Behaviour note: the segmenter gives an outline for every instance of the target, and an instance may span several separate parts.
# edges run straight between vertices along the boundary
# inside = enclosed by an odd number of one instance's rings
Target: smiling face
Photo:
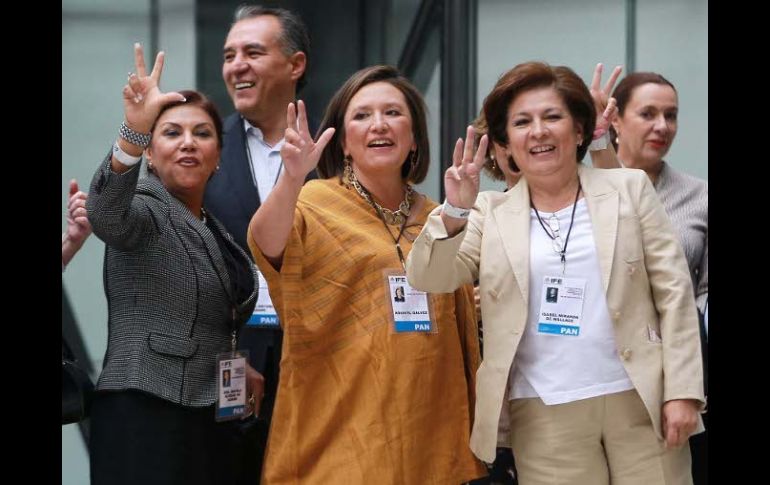
[[[247,119],[256,123],[278,110],[285,114],[286,104],[294,98],[296,83],[304,72],[306,63],[305,53],[299,52],[289,55],[284,52],[281,41],[282,29],[280,21],[274,15],[263,15],[235,22],[228,34],[223,51],[224,57],[222,73],[227,89],[237,111]]]
[[[356,171],[370,177],[380,174],[396,175],[401,179],[401,166],[407,159],[410,152],[416,149],[411,116],[404,94],[397,88],[388,82],[374,82],[363,87],[352,97],[344,115],[344,138],[342,144],[344,154],[351,157]]]
[[[562,98],[553,87],[541,87],[524,91],[514,98],[508,108],[506,126],[507,141],[506,154],[511,156],[524,175],[544,176],[566,170],[576,171],[578,145],[583,141],[582,130],[575,122]]]
[[[197,106],[181,105],[167,109],[161,114],[156,123],[152,135],[152,141],[146,152],[147,160],[152,163],[153,171],[160,179],[170,193],[181,200],[202,197],[207,181],[216,168],[219,159],[220,151],[215,125],[211,117],[205,110]]]
[[[618,157],[629,167],[651,170],[661,163],[662,159],[670,149],[677,132],[678,101],[677,94],[671,86],[657,83],[646,83],[635,88],[631,94],[629,101],[622,114],[612,123],[618,135]]]

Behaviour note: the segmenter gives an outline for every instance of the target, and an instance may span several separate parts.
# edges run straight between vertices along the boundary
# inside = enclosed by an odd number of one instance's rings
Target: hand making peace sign
[[[617,113],[616,99],[609,96],[622,70],[622,66],[616,66],[610,76],[603,89],[600,87],[603,67],[602,63],[598,63],[595,68],[590,88],[590,92],[593,98],[596,109],[597,117],[593,138],[594,139],[598,138],[608,131],[611,122]]]
[[[285,142],[281,150],[281,154],[286,174],[293,179],[303,181],[309,172],[315,168],[325,147],[335,132],[335,128],[328,128],[322,133],[317,142],[314,142],[309,130],[304,102],[299,100],[295,109],[295,103],[290,103],[287,107],[287,128],[285,132]]]
[[[480,177],[480,172],[484,164],[488,143],[488,135],[483,135],[480,140],[474,156],[473,150],[475,131],[472,126],[467,126],[465,144],[460,137],[456,142],[453,154],[453,164],[445,172],[444,181],[447,200],[453,206],[461,208],[471,208],[474,204],[479,191]]]
[[[159,84],[164,62],[164,52],[158,52],[151,74],[147,75],[143,54],[143,49],[139,43],[134,43],[135,73],[130,73],[128,77],[128,84],[124,86],[123,90],[125,121],[129,128],[141,133],[149,133],[163,106],[171,102],[186,100],[181,94],[174,92],[162,93],[159,88]]]

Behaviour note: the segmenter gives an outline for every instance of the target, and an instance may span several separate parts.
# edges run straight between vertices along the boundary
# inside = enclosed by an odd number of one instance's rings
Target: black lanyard
[[[379,218],[382,222],[388,234],[394,243],[397,254],[404,270],[406,272],[405,263],[405,259],[401,248],[399,242],[402,236],[408,221],[408,216],[404,216],[404,221],[401,225],[398,235],[398,237],[394,237],[381,211],[373,201],[374,200],[371,194],[365,186],[359,182],[359,184],[364,192],[369,196],[370,204],[375,210]]]
[[[580,181],[578,179],[578,184],[569,227],[567,235],[565,239],[564,244],[560,252],[560,258],[563,265],[563,273],[566,267],[566,252],[569,239],[574,221],[574,217],[579,196],[581,189]],[[536,207],[533,203],[530,190],[529,198],[530,204],[535,211],[537,219],[547,236],[553,241],[556,239],[556,236],[550,232],[543,222]]]

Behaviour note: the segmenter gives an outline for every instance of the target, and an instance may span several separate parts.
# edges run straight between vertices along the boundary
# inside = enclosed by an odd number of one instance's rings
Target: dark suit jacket
[[[97,385],[98,390],[138,389],[184,406],[207,406],[216,402],[216,353],[230,350],[230,332],[243,324],[253,311],[257,296],[256,274],[247,256],[215,218],[213,222],[241,263],[249,267],[255,282],[252,292],[245,301],[236,302],[231,290],[230,279],[221,251],[212,232],[179,201],[170,194],[154,174],[138,182],[139,166],[120,175],[111,171],[109,156],[98,168],[93,178],[87,202],[88,215],[95,234],[106,243],[104,270],[104,283],[109,311],[109,334],[104,366]]]

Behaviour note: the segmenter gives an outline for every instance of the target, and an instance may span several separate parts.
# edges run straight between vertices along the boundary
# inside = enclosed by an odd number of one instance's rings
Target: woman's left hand
[[[67,221],[67,228],[66,235],[68,240],[79,248],[92,231],[90,223],[87,217],[86,202],[87,194],[79,190],[76,179],[71,179],[69,191],[70,195],[66,217]]]
[[[475,202],[480,188],[480,174],[484,163],[488,145],[488,137],[485,133],[481,138],[474,155],[474,147],[475,131],[473,126],[468,125],[466,132],[465,144],[460,137],[456,142],[453,154],[453,163],[445,172],[444,179],[446,198],[452,206],[463,208],[471,208]]]
[[[593,78],[591,83],[590,92],[595,104],[597,117],[593,140],[601,136],[608,131],[610,125],[617,112],[616,100],[610,96],[614,86],[622,70],[622,66],[616,66],[613,71],[603,89],[601,87],[601,81],[603,65],[598,63],[594,71]]]
[[[678,399],[665,402],[662,409],[662,430],[665,442],[667,448],[678,447],[684,445],[695,430],[698,422],[697,418],[699,405],[698,401],[691,399]]]
[[[318,141],[314,142],[309,130],[305,104],[300,100],[295,104],[290,102],[287,107],[287,127],[285,131],[285,142],[280,152],[286,175],[294,180],[301,186],[309,173],[316,167],[323,151],[335,132],[335,128],[328,128],[319,136]]]

